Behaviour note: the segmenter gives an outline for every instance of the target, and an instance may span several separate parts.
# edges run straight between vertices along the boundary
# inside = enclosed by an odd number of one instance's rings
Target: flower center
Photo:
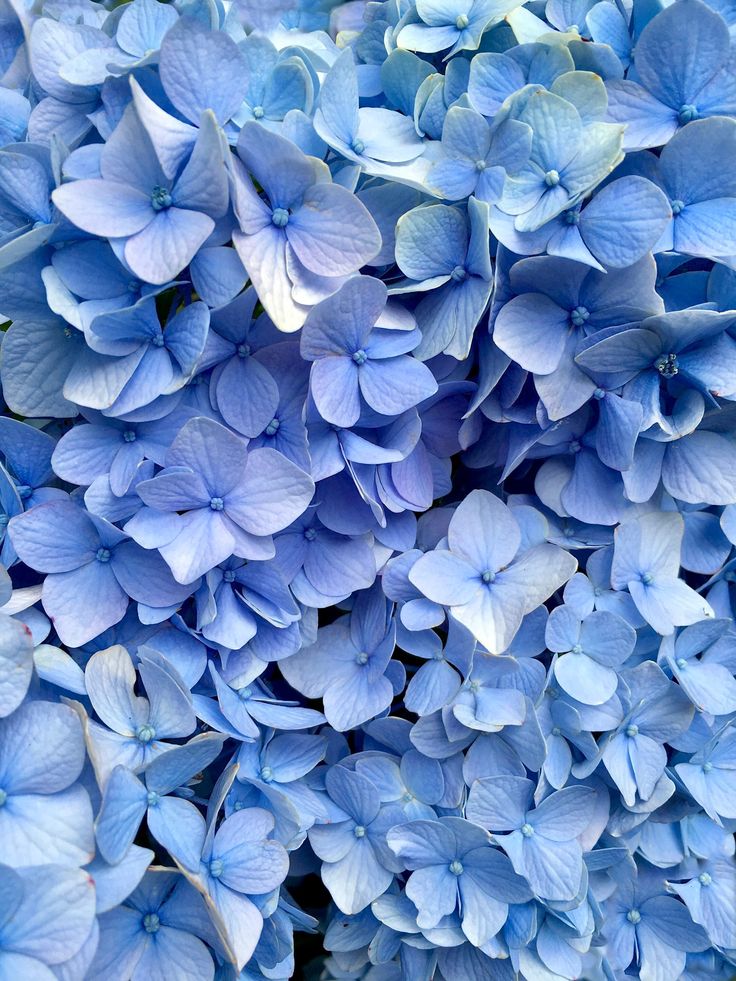
[[[478,173],[482,172],[486,169],[487,165],[486,160],[478,159],[475,163],[475,168]]]
[[[496,575],[494,571],[488,570],[483,572],[481,578],[484,583],[489,584],[495,581]]]
[[[709,873],[703,872],[698,876],[698,880],[702,886],[708,886],[712,883],[712,878]]]
[[[713,768],[713,764],[710,762],[706,762],[702,764],[702,771],[707,774],[711,772]]]
[[[648,573],[641,576],[641,582],[645,585],[650,585],[653,581],[653,576]]]
[[[255,119],[259,119],[263,118],[264,114],[264,110],[262,106],[257,106],[253,108],[253,115]]]
[[[550,188],[557,186],[560,182],[560,175],[556,169],[552,169],[547,171],[544,177],[545,184]]]
[[[691,104],[683,104],[678,111],[678,121],[682,126],[698,118],[699,113],[696,107]]]
[[[685,669],[687,666],[687,660],[684,658],[678,658],[676,662],[677,666],[681,669]]]
[[[277,418],[273,418],[266,428],[264,433],[268,436],[274,436],[280,428],[280,423]]]
[[[231,583],[235,581],[235,572],[232,570],[226,570],[223,574],[223,580],[226,582]]]
[[[459,283],[463,282],[466,279],[467,275],[466,269],[462,265],[458,265],[453,268],[451,274],[451,278],[454,282]]]
[[[154,791],[149,791],[147,795],[147,803],[149,807],[154,807],[158,805],[160,799],[160,795]]]
[[[136,729],[136,739],[143,744],[149,744],[155,737],[156,733],[154,728],[149,724],[145,724]]]
[[[626,917],[629,922],[635,925],[641,921],[641,915],[638,909],[630,909],[627,914]]]
[[[369,659],[369,655],[366,651],[361,651],[356,655],[355,660],[356,664],[361,665],[366,665]]]
[[[671,353],[664,355],[655,362],[655,367],[662,377],[667,378],[671,378],[675,376],[679,373],[678,361],[678,357],[676,353]]]
[[[246,343],[241,343],[237,348],[237,353],[238,357],[243,358],[247,358],[251,353],[251,347]]]
[[[245,701],[249,699],[252,695],[252,691],[250,687],[245,687],[238,690],[237,694],[241,701]]]
[[[155,211],[167,210],[172,204],[172,200],[170,192],[168,190],[157,185],[153,189],[151,193],[151,205]]]
[[[209,871],[211,876],[216,879],[220,878],[224,871],[224,864],[222,859],[212,859],[209,864]]]
[[[683,210],[685,206],[683,201],[679,199],[674,199],[676,200],[671,201],[671,209],[674,217],[675,216],[679,215]]]
[[[264,782],[268,782],[272,781],[273,777],[273,769],[267,765],[262,767],[260,771],[260,777]]]
[[[639,729],[636,724],[631,724],[626,727],[625,733],[628,737],[632,738],[638,735]]]
[[[605,396],[606,393],[604,389],[597,387],[593,393],[594,397],[598,400],[602,400]]]
[[[571,653],[579,655],[583,653],[582,648],[580,644],[575,644],[571,649]]]
[[[215,511],[222,511],[224,508],[224,502],[222,498],[218,497],[211,497],[209,504],[210,508]]]
[[[3,789],[0,788],[0,807],[4,806],[6,802],[8,797],[7,792]]]
[[[572,312],[571,310],[570,318],[573,325],[580,327],[589,319],[590,314],[587,308],[583,305],[576,307]]]
[[[152,345],[159,348],[164,346],[164,338],[162,333],[155,335],[151,340]]]
[[[356,825],[353,832],[356,838],[361,838],[365,836],[366,832],[366,828],[362,825]]]
[[[314,528],[307,528],[304,532],[304,538],[308,541],[313,541],[317,538],[317,534]]]
[[[109,549],[100,546],[96,553],[96,558],[98,562],[105,563],[109,562],[111,557],[111,553]]]
[[[353,152],[359,155],[363,153],[365,149],[364,141],[356,137],[351,144],[351,148]]]
[[[570,210],[564,213],[564,219],[567,224],[573,226],[579,224],[580,216],[579,211],[575,210]]]
[[[460,876],[463,872],[464,868],[462,864],[459,860],[453,860],[449,866],[449,870],[452,874],[456,876]]]
[[[123,441],[127,443],[131,443],[136,441],[137,436],[134,430],[127,430],[123,432]]]
[[[529,838],[533,836],[534,830],[531,824],[526,823],[521,826],[521,832],[524,837]]]
[[[356,365],[361,366],[367,361],[367,354],[363,349],[359,349],[353,353],[352,358]]]
[[[287,209],[279,207],[273,210],[271,220],[273,225],[279,228],[284,228],[288,224],[289,218],[289,213]]]
[[[158,932],[160,925],[160,917],[155,913],[149,913],[144,916],[142,922],[144,930],[149,934]]]
[[[468,17],[464,14],[460,14],[457,18],[455,23],[458,30],[461,31],[468,27],[469,21]]]

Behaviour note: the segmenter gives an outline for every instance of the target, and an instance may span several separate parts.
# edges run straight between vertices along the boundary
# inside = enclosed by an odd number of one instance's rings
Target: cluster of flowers
[[[352,981],[726,980],[736,972],[736,640],[732,588],[736,575],[736,74],[734,5],[716,0],[528,0],[174,0],[0,0],[0,309],[3,313],[0,505],[0,976],[27,981],[286,980],[323,946],[314,977]],[[302,955],[294,953],[294,931],[321,932]]]

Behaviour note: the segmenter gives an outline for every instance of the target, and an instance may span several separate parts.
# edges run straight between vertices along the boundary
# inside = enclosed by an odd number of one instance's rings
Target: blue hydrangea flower
[[[415,313],[423,337],[414,354],[425,361],[441,352],[462,359],[468,355],[474,329],[481,318],[492,291],[490,258],[488,250],[488,207],[471,196],[466,217],[458,208],[435,204],[412,209],[398,221],[396,236],[396,262],[409,281],[401,289],[406,292],[429,292],[418,301]]]
[[[536,895],[552,901],[570,900],[577,896],[584,880],[584,867],[581,847],[577,839],[587,826],[595,793],[588,787],[572,786],[555,792],[532,808],[535,783],[523,777],[488,777],[477,781],[472,785],[466,809],[468,818],[493,832],[493,837],[506,851],[516,872],[525,878]]]
[[[631,808],[638,798],[645,801],[651,797],[667,763],[667,753],[663,744],[680,735],[688,726],[692,718],[692,707],[684,692],[669,680],[654,662],[645,661],[627,675],[627,683],[630,693],[625,699],[627,710],[623,720],[616,730],[601,741],[601,760],[620,791],[624,801]]]
[[[146,548],[158,548],[178,581],[191,583],[233,554],[246,558],[269,558],[273,553],[272,534],[283,529],[306,508],[313,493],[313,483],[305,473],[273,449],[258,449],[249,454],[244,441],[214,420],[198,417],[187,423],[180,431],[166,455],[166,468],[152,479],[139,484],[137,489],[147,508],[136,515],[128,525],[132,535]]]
[[[517,45],[503,52],[482,52],[473,57],[470,66],[468,85],[468,96],[474,108],[490,119],[496,115],[508,97],[528,84],[550,89],[558,77],[574,70],[575,63],[568,47],[561,45],[550,46],[539,43]]]
[[[313,362],[310,378],[310,390],[320,415],[326,422],[348,429],[357,422],[361,413],[361,396],[374,411],[389,416],[398,415],[437,392],[437,384],[428,367],[407,355],[420,341],[419,330],[388,330],[379,326],[387,295],[386,287],[377,280],[366,277],[353,277],[333,296],[323,301],[310,311],[301,334],[300,349],[303,358]]]
[[[656,268],[650,256],[621,271],[602,273],[571,261],[547,256],[526,259],[513,265],[508,276],[514,295],[496,313],[493,326],[493,339],[502,351],[535,376],[535,386],[552,421],[570,415],[591,398],[596,387],[585,371],[591,363],[585,358],[575,359],[576,353],[587,337],[597,338],[600,332],[613,325],[643,320],[650,314],[663,312],[662,302],[654,290]],[[612,441],[620,437],[618,429],[629,421],[617,419],[626,410],[620,404],[601,399],[602,421],[613,428]],[[641,428],[647,428],[640,418],[632,417],[634,441]]]
[[[322,139],[345,157],[360,165],[367,173],[396,177],[411,182],[422,176],[422,171],[412,164],[424,152],[424,144],[417,134],[412,119],[398,112],[382,107],[360,107],[358,77],[352,51],[348,47],[334,62],[320,89],[319,105],[314,117],[314,128]]]
[[[522,91],[517,104],[512,100],[509,110],[510,117],[530,125],[533,135],[530,159],[520,173],[507,180],[499,209],[515,217],[514,226],[519,231],[533,231],[576,203],[606,177],[623,158],[621,150],[623,128],[610,123],[584,120],[574,104],[561,96],[539,88]]]
[[[655,876],[642,875],[641,880],[629,870],[621,876],[614,896],[606,903],[605,909],[610,937],[609,943],[611,963],[623,971],[634,961],[642,979],[655,978],[660,971],[675,976],[681,973],[685,965],[685,952],[703,950],[709,945],[704,931],[692,921],[686,906],[674,897],[666,895]]]
[[[218,410],[227,424],[245,436],[253,437],[262,432],[274,417],[278,405],[280,393],[276,381],[258,355],[271,339],[268,318],[263,315],[254,321],[253,315],[259,297],[251,286],[226,305],[212,312],[206,346],[201,362],[201,368],[215,367],[210,376],[209,390],[211,402]]]
[[[366,534],[353,536],[339,534],[325,527],[315,514],[308,511],[275,537],[276,561],[297,598],[314,605],[332,605],[336,598],[346,596],[355,591],[369,588],[375,580],[376,564],[370,536]]]
[[[205,348],[209,323],[209,314],[204,302],[195,302],[178,311],[164,325],[160,322],[154,298],[146,296],[123,311],[97,315],[86,334],[87,346],[71,368],[64,384],[65,396],[89,408],[101,410],[108,415],[116,417],[129,415],[154,403],[157,398],[177,392],[189,381]]]
[[[3,902],[0,917],[0,968],[8,977],[50,978],[74,965],[75,959],[85,963],[85,943],[93,932],[95,923],[95,893],[90,879],[82,869],[70,868],[50,864],[37,868],[2,868]]]
[[[677,514],[661,512],[649,514],[622,524],[616,533],[611,573],[611,585],[618,590],[627,589],[640,613],[650,625],[663,635],[670,635],[676,627],[694,623],[715,615],[710,605],[678,576],[680,564],[680,550],[684,529],[683,519]]]
[[[311,302],[299,302],[295,287],[303,282],[308,295],[320,290],[323,296],[334,291],[341,283],[341,278],[353,274],[379,251],[380,241],[378,229],[366,208],[347,189],[329,181],[329,173],[315,160],[306,156],[293,144],[254,122],[248,122],[243,127],[238,144],[238,157],[232,164],[233,207],[241,228],[233,234],[233,242],[267,312],[279,329],[293,332],[301,327]],[[252,180],[256,180],[267,196],[267,202],[256,191]]]
[[[180,876],[168,870],[157,870],[148,873],[141,884],[119,905],[103,912],[99,919],[100,939],[91,968],[94,977],[104,977],[124,964],[132,979],[138,981],[156,972],[166,972],[173,968],[188,976],[211,980],[214,976],[214,962],[204,940],[212,940],[212,930],[205,905],[192,887]]]
[[[111,523],[67,501],[52,500],[17,516],[9,526],[11,538],[21,560],[38,571],[46,573],[42,595],[45,610],[54,621],[56,629],[62,639],[73,647],[84,644],[123,618],[131,598],[147,605],[164,609],[178,606],[191,591],[175,582],[165,564],[156,553],[141,548]]]
[[[727,715],[736,710],[736,682],[730,669],[731,658],[729,629],[731,621],[719,619],[702,621],[662,640],[659,658],[665,660],[675,678],[699,711],[707,712],[715,716]]]
[[[118,22],[113,46],[104,34],[99,47],[88,47],[78,53],[73,54],[62,66],[59,75],[65,81],[82,86],[102,84],[109,75],[120,75],[151,63],[153,54],[158,51],[167,32],[178,20],[177,11],[153,0],[136,0],[125,8]]]
[[[397,44],[415,51],[432,53],[450,48],[449,57],[459,51],[477,48],[485,31],[504,17],[513,7],[502,0],[436,0],[416,0],[415,7],[417,17],[415,22],[406,24],[398,33]]]
[[[100,162],[100,177],[69,182],[56,189],[52,197],[58,209],[83,231],[122,242],[125,262],[141,280],[159,285],[173,279],[191,260],[216,226],[214,219],[223,217],[228,205],[228,191],[223,142],[212,112],[204,112],[194,146],[184,146],[181,156],[188,161],[175,177],[161,160],[133,108],[126,113],[102,152]]]
[[[44,701],[28,701],[7,718],[0,719],[0,801],[0,857],[4,864],[17,868],[52,865],[73,867],[85,864],[94,857],[94,843],[92,806],[87,791],[77,782],[85,762],[84,738],[78,716],[67,706]]]
[[[483,946],[496,935],[507,918],[509,903],[523,903],[531,897],[523,878],[513,872],[510,862],[501,852],[490,846],[489,835],[476,825],[457,817],[445,817],[435,821],[414,821],[391,830],[387,837],[390,847],[412,873],[407,882],[406,894],[418,909],[417,924],[422,928],[433,928],[458,908],[464,935],[476,946]]]
[[[82,416],[89,424],[80,423],[64,433],[53,448],[51,464],[56,475],[69,483],[85,486],[93,484],[101,477],[108,476],[110,489],[115,496],[124,497],[142,471],[142,464],[147,460],[162,466],[169,446],[186,419],[186,411],[173,410],[170,414],[148,421],[135,421],[108,417],[95,410],[84,410]]]
[[[314,84],[308,68],[304,61],[295,53],[281,52],[264,36],[252,34],[239,44],[241,54],[247,66],[247,86],[243,103],[233,115],[233,121],[242,126],[247,120],[255,120],[267,127],[277,127],[289,113],[295,111],[307,113],[311,110],[314,93]]]
[[[671,250],[702,257],[732,255],[736,246],[733,226],[735,173],[727,163],[721,170],[718,180],[714,182],[712,176],[712,163],[719,160],[729,161],[736,136],[736,120],[728,117],[715,117],[708,119],[698,120],[679,131],[663,149],[652,174],[653,179],[660,185],[670,202],[672,218],[656,246],[656,251]]]
[[[554,666],[555,677],[564,691],[577,700],[587,704],[603,704],[615,693],[618,682],[616,669],[621,667],[631,654],[636,642],[636,633],[623,618],[607,611],[594,611],[580,621],[570,608],[564,605],[552,611],[546,626],[545,639],[548,648],[560,654]]]
[[[360,594],[350,615],[322,628],[317,635],[316,643],[281,663],[281,672],[293,687],[308,697],[322,697],[325,715],[331,725],[339,731],[347,730],[383,712],[391,703],[394,693],[394,684],[400,680],[400,666],[390,661],[395,647],[395,626],[387,603],[380,590],[375,588]]]
[[[324,716],[313,709],[300,707],[298,702],[275,699],[263,685],[251,681],[245,684],[234,681],[231,687],[210,663],[210,670],[217,697],[217,703],[203,695],[196,693],[191,697],[198,716],[208,724],[232,738],[249,741],[259,737],[260,731],[257,723],[289,731],[306,729],[324,722]],[[263,669],[263,663],[258,664],[253,673],[259,674]]]
[[[683,4],[664,10],[651,20],[642,32],[636,44],[636,74],[627,80],[612,79],[607,85],[610,118],[626,125],[624,144],[625,150],[636,150],[666,144],[680,127],[700,118],[733,114],[734,90],[733,71],[729,64],[730,38],[726,23],[717,12],[698,0],[686,0]]]
[[[278,888],[288,872],[288,854],[281,844],[270,837],[274,824],[273,814],[258,808],[247,808],[231,815],[215,829],[216,814],[211,814],[207,826],[202,822],[198,833],[192,842],[192,847],[200,852],[199,866],[195,874],[183,869],[189,880],[204,897],[229,960],[241,971],[255,949],[263,926],[263,916],[255,902]]]
[[[736,939],[736,927],[730,914],[730,897],[736,871],[733,861],[726,858],[718,858],[707,863],[698,874],[684,882],[676,882],[668,883],[669,888],[683,899],[694,922],[700,925],[706,930],[709,940],[717,945],[731,950]]]
[[[301,835],[318,820],[327,820],[329,816],[318,784],[308,778],[327,752],[327,740],[325,736],[283,732],[265,742],[243,742],[237,758],[239,768],[236,781],[227,802],[232,804],[234,810],[243,807],[243,798],[249,797],[248,790],[256,790],[261,800],[267,801],[270,807],[281,809],[284,799],[289,805],[290,816],[295,819]]]
[[[410,569],[409,578],[430,600],[448,606],[452,615],[468,628],[491,653],[499,654],[509,646],[525,614],[534,609],[566,581],[575,572],[576,564],[572,556],[555,546],[542,544],[528,550],[521,549],[521,531],[511,512],[499,499],[485,491],[474,491],[455,511],[448,532],[448,548],[427,553]]]
[[[318,858],[322,861],[321,876],[335,903],[343,913],[352,914],[359,913],[388,888],[401,864],[395,857],[386,842],[386,832],[404,817],[401,811],[388,805],[381,806],[378,790],[367,777],[338,765],[329,769],[326,778],[326,790],[337,809],[330,823],[315,824],[309,831],[309,841]]]
[[[152,759],[141,779],[125,766],[119,765],[113,769],[106,783],[99,812],[95,824],[95,836],[102,855],[111,864],[118,864],[129,850],[144,814],[150,834],[170,853],[190,869],[198,869],[199,852],[191,848],[203,820],[196,807],[185,799],[186,792],[193,793],[186,785],[215,759],[222,747],[224,736],[212,732],[193,738],[187,745],[171,748]]]
[[[85,669],[85,688],[92,707],[99,721],[91,718],[86,721],[88,750],[100,783],[103,787],[116,766],[120,765],[138,773],[171,746],[163,740],[190,735],[194,731],[196,722],[190,694],[183,681],[171,664],[154,650],[140,652],[137,672],[132,660],[125,648],[118,645],[97,652],[89,660]],[[139,677],[147,696],[134,694]]]
[[[495,203],[502,195],[506,174],[512,174],[526,163],[531,149],[532,129],[524,124],[512,119],[505,120],[496,128],[491,128],[477,112],[457,106],[450,109],[445,118],[442,136],[442,158],[431,166],[426,181],[436,194],[448,200],[461,200],[471,195],[489,204]]]
[[[674,769],[693,798],[704,810],[713,821],[720,825],[723,819],[734,818],[733,796],[735,781],[734,777],[736,754],[736,733],[732,728],[728,728],[718,734],[695,752],[688,761],[675,764]]]

